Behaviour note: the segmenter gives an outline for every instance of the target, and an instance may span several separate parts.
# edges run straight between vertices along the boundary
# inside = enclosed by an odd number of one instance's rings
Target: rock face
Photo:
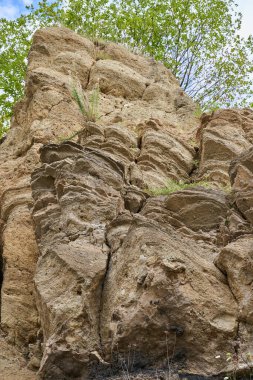
[[[48,28],[35,33],[29,57],[25,97],[16,105],[10,133],[0,146],[0,216],[1,344],[4,352],[0,358],[4,379],[15,380],[15,370],[7,372],[8,364],[12,369],[11,355],[21,358],[14,347],[24,355],[28,368],[23,368],[23,378],[53,380],[90,379],[141,379],[173,378],[195,379],[222,378],[230,372],[247,379],[253,366],[252,267],[253,179],[253,112],[249,110],[222,110],[202,116],[200,128],[194,113],[195,105],[183,92],[169,70],[152,59],[138,56],[115,44],[89,41],[64,28]],[[81,88],[88,100],[100,88],[97,122],[89,120],[87,113],[82,114],[73,95],[73,90]],[[191,184],[170,194],[170,183],[176,182]],[[233,191],[226,192],[230,180]],[[25,359],[18,359],[21,367]]]
[[[215,112],[211,115],[203,115],[201,124],[198,135],[201,139],[201,147],[200,168],[199,175],[212,181],[216,182],[225,186],[229,183],[229,178],[228,171],[231,160],[235,158],[246,150],[252,146],[253,138],[253,133],[252,124],[253,118],[252,111],[248,109],[242,110],[220,110]]]

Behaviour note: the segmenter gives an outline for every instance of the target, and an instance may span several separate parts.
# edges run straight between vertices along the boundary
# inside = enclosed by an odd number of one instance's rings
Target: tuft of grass
[[[165,187],[161,188],[149,188],[147,192],[151,195],[157,195],[155,196],[162,195],[167,195],[175,192],[178,191],[191,188],[198,186],[207,187],[205,188],[210,188],[210,183],[203,181],[201,181],[193,183],[185,183],[181,181],[178,182],[170,179],[166,183]]]
[[[81,128],[80,130],[79,130],[75,132],[71,135],[62,137],[60,137],[58,141],[60,142],[58,143],[60,143],[72,140],[72,139],[78,135],[82,130]]]
[[[224,192],[228,194],[232,192],[232,188],[230,184],[226,184],[228,185],[221,186],[221,190],[225,191]]]
[[[198,105],[197,103],[196,108],[194,112],[194,117],[199,118],[200,118],[203,113],[204,112],[199,104]]]
[[[99,96],[100,94],[98,85],[94,87],[94,88],[89,97],[88,97],[82,89],[80,83],[79,86],[75,86],[72,91],[72,95],[78,105],[79,109],[85,118],[87,122],[88,121],[96,122],[99,117],[98,112],[99,100]]]
[[[96,47],[94,51],[94,58],[96,61],[101,60],[105,60],[112,59],[112,57],[107,53],[103,50],[100,50],[100,49]]]
[[[189,144],[193,147],[197,146],[198,145],[196,139],[195,138],[191,138],[189,141]]]

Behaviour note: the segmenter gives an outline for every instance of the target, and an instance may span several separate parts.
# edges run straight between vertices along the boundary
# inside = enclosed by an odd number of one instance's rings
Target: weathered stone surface
[[[219,110],[210,115],[205,115],[202,119],[202,123],[198,133],[201,140],[201,157],[200,162],[199,175],[201,178],[205,178],[220,185],[226,186],[229,182],[228,170],[231,160],[252,146],[253,115],[251,110]]]
[[[247,232],[249,228],[247,224],[235,211],[230,209],[230,204],[225,193],[219,190],[209,189],[195,185],[197,186],[172,193],[167,196],[151,197],[148,199],[140,213],[164,226],[168,224],[171,225],[183,234],[189,236],[194,240],[202,244],[205,242],[213,243],[219,246],[224,246],[235,237],[237,237]],[[243,223],[243,228],[238,227]],[[217,250],[213,248],[214,252]]]
[[[197,142],[194,138],[199,121],[194,115],[195,105],[181,89],[169,70],[151,58],[141,57],[113,43],[92,42],[64,28],[47,28],[35,34],[29,57],[25,96],[16,106],[10,132],[0,144],[0,243],[1,329],[5,335],[0,342],[5,379],[16,380],[11,362],[9,372],[6,363],[12,351],[7,342],[22,348],[29,370],[38,371],[37,379],[50,380],[125,378],[147,379],[168,378],[177,380],[181,377],[205,379],[215,375],[223,378],[235,365],[226,361],[226,353],[231,352],[237,360],[237,372],[248,375],[253,359],[248,359],[253,335],[251,284],[252,218],[252,172],[253,114],[251,110],[222,110],[203,116]],[[100,89],[97,123],[90,122],[80,111],[72,93],[75,86],[82,88],[88,98],[97,85]],[[192,187],[163,196],[153,196],[151,190],[165,187],[169,180],[189,183]],[[217,189],[192,186],[193,182],[207,177],[208,185]],[[230,195],[223,190],[230,176],[233,190]],[[30,371],[24,369],[19,373],[26,379],[34,378]],[[73,140],[61,143],[73,134]]]
[[[222,342],[227,341],[226,351],[230,348],[237,332],[237,306],[222,274],[213,265],[209,247],[201,247],[173,230],[168,219],[166,224],[159,217],[159,209],[155,218],[145,210],[149,203],[144,206],[142,214],[147,215],[133,218],[125,207],[136,214],[145,202],[144,194],[127,184],[123,165],[118,163],[105,152],[72,143],[65,143],[61,145],[49,145],[41,148],[41,161],[45,164],[32,175],[32,186],[35,202],[33,214],[41,253],[35,277],[39,312],[46,346],[41,364],[40,374],[44,378],[71,378],[69,362],[75,361],[75,376],[90,376],[90,357],[96,352],[103,356],[103,360],[115,366],[113,353],[118,349],[122,357],[127,356],[129,344],[134,345],[136,356],[133,368],[159,366],[166,364],[166,338],[171,348],[170,357],[174,351],[175,329],[181,330],[179,342],[175,343],[176,347],[175,361],[178,368],[187,373],[199,373],[205,362],[205,374],[218,373],[222,370],[221,366],[213,367],[213,354],[209,350],[199,351],[201,346],[207,348],[207,340],[214,334],[218,334],[214,351],[220,353]],[[220,205],[207,226],[207,230],[217,227],[219,219],[227,211],[224,196],[218,192],[203,191],[203,200],[210,200]],[[129,207],[129,200],[126,196],[131,191],[138,195],[137,206]],[[173,194],[164,201],[168,214],[175,202],[171,201]],[[201,190],[192,196],[201,199]],[[180,196],[188,195],[186,190]],[[200,227],[201,221],[196,226],[191,229]],[[207,299],[212,307],[206,305]],[[197,339],[201,345],[194,344]],[[178,318],[180,312],[183,320]]]
[[[4,380],[18,380],[22,379],[29,380],[36,380],[36,374],[26,368],[26,361],[14,346],[7,344],[3,337],[0,335],[0,364],[1,378]]]
[[[251,148],[231,162],[230,169],[230,174],[232,186],[234,193],[234,199],[237,206],[240,211],[246,219],[248,221],[252,224],[253,222],[253,198],[252,194],[253,184],[253,164],[252,166],[253,149]]]
[[[136,131],[132,131],[122,126],[116,125],[105,127],[99,126],[93,123],[87,123],[84,129],[80,135],[79,142],[84,146],[92,148],[97,148],[110,154],[110,156],[119,161],[125,166],[125,174],[130,183],[144,189],[165,185],[168,179],[179,180],[188,179],[193,167],[193,160],[195,153],[194,149],[183,140],[176,138],[172,135],[164,130],[163,126],[158,124],[158,121],[151,119],[138,126]]]
[[[188,227],[195,231],[201,230],[205,231],[209,231],[218,227],[222,220],[225,219],[228,211],[228,207],[224,193],[213,190],[203,189],[199,188],[186,190],[172,194],[167,198],[165,207],[172,212],[174,216],[180,220]]]
[[[100,318],[101,301],[104,277],[106,272],[108,248],[104,236],[106,222],[114,219],[123,208],[123,201],[120,194],[123,185],[124,173],[121,167],[107,155],[95,150],[84,148],[74,143],[66,143],[60,146],[52,145],[44,147],[41,152],[41,158],[44,165],[33,174],[32,181],[32,187],[35,201],[34,210],[34,219],[36,226],[36,235],[39,242],[41,254],[35,277],[35,283],[38,296],[38,308],[46,347],[41,365],[40,373],[44,378],[61,379],[67,376],[84,376],[85,363],[89,362],[91,352],[100,350],[99,322]],[[73,371],[73,361],[75,365],[75,371]]]
[[[104,351],[108,355],[105,359],[110,360],[111,354],[119,352],[127,360],[129,344],[135,352],[134,367],[144,367],[155,363],[158,367],[166,362],[167,349],[181,372],[209,374],[218,372],[222,369],[223,363],[214,363],[214,355],[219,353],[223,347],[229,351],[237,330],[236,315],[237,306],[221,272],[216,271],[212,263],[208,259],[208,250],[202,248],[192,241],[175,232],[171,227],[163,228],[160,224],[146,218],[138,216],[133,220],[122,244],[117,250],[113,250],[110,267],[106,279],[101,322],[102,340]],[[217,336],[212,342],[212,353],[208,344],[212,336]],[[111,241],[108,237],[109,246]]]
[[[217,266],[227,277],[230,288],[238,305],[239,310],[238,319],[238,335],[235,343],[236,357],[238,361],[238,367],[245,371],[247,371],[251,365],[252,343],[249,337],[250,337],[253,331],[252,326],[253,317],[252,312],[252,305],[253,301],[252,294],[253,270],[253,261],[252,257],[253,247],[253,240],[251,236],[241,238],[234,242],[227,245],[220,253],[216,261]]]
[[[143,96],[145,89],[148,84],[147,80],[141,75],[129,68],[123,64],[112,60],[99,60],[93,67],[90,74],[90,80],[89,85],[92,89],[97,83],[101,91],[107,95],[111,95],[128,99],[132,100],[140,98]]]
[[[239,320],[251,324],[253,320],[253,312],[252,308],[253,302],[252,286],[253,280],[253,237],[244,237],[228,245],[222,249],[216,262],[216,265],[227,275],[229,284],[233,294],[237,301],[239,306]]]
[[[159,130],[155,131],[150,128],[143,133],[141,140],[141,149],[139,157],[137,159],[138,166],[143,174],[143,180],[147,188],[148,187],[163,186],[168,179],[179,180],[185,180],[189,178],[189,174],[193,167],[194,150],[186,144],[168,133]]]
[[[9,214],[8,223],[4,230],[3,236],[4,246],[3,244],[4,260],[4,280],[1,293],[1,326],[4,331],[8,332],[8,341],[21,346],[24,342],[29,343],[34,340],[33,336],[39,327],[37,312],[35,305],[34,294],[33,279],[37,258],[37,247],[34,236],[33,230],[33,226],[30,213],[26,206],[16,206],[15,209]]]
[[[7,175],[9,175],[9,187],[2,194],[0,205],[1,205],[1,216],[2,228],[0,228],[1,236],[0,240],[1,270],[1,327],[8,336],[7,340],[12,343],[21,346],[30,343],[36,335],[39,325],[37,311],[35,305],[33,278],[38,255],[38,251],[33,228],[33,223],[29,207],[32,203],[31,192],[29,186],[24,181],[12,187],[12,183],[15,179],[10,166]],[[7,185],[7,182],[2,181],[2,186]],[[18,169],[22,169],[18,165]]]
[[[150,117],[162,117],[161,125],[168,126],[179,121],[182,128],[181,118],[173,105],[171,114],[166,114],[166,105],[162,108],[141,99],[129,102],[129,99],[141,97],[146,87],[146,83],[156,83],[166,87],[172,98],[172,103],[177,95],[178,83],[167,69],[160,64],[131,53],[124,48],[111,44],[106,47],[108,54],[112,54],[111,60],[97,60],[97,46],[92,42],[79,36],[67,29],[49,28],[35,33],[31,50],[29,56],[29,64],[26,83],[26,91],[25,98],[16,105],[11,129],[6,139],[1,144],[0,154],[1,164],[0,172],[1,180],[0,187],[1,217],[4,221],[4,225],[8,227],[9,209],[20,219],[16,222],[12,221],[12,226],[14,230],[22,223],[18,208],[23,204],[24,220],[28,220],[26,206],[32,203],[30,192],[30,175],[39,164],[39,156],[38,151],[42,144],[50,142],[58,142],[86,126],[84,119],[72,97],[71,92],[77,80],[84,89],[88,86],[92,92],[91,70],[104,70],[111,75],[108,82],[111,86],[116,71],[118,74],[117,85],[126,90],[128,99],[121,98],[122,94],[106,95],[101,92],[99,110],[101,116],[98,129],[104,132],[95,132],[93,137],[87,138],[86,147],[91,147],[103,138],[98,148],[112,155],[124,163],[130,164],[134,163],[140,152],[138,145],[139,137],[135,130],[140,122]],[[33,292],[32,274],[37,258],[37,251],[31,243],[24,251],[17,252],[17,256],[27,257],[25,267],[28,266],[30,275],[23,273],[24,287],[14,275],[12,286],[16,286],[17,302],[22,303],[22,289],[27,289],[28,293]],[[9,255],[6,243],[3,235],[3,257],[6,262],[3,289],[8,289],[9,277],[8,273],[16,261],[11,248]],[[4,301],[6,295],[4,291],[2,296],[5,320],[13,320],[13,324],[20,326],[20,331],[16,334],[23,336],[27,334],[22,331],[22,324],[16,321],[8,302]],[[185,115],[191,122],[191,126],[195,126],[196,120],[192,114],[192,110],[185,109]],[[136,91],[128,85],[129,79],[136,83]],[[30,241],[33,228],[29,221],[31,231],[26,233]],[[137,171],[126,167],[126,175]],[[31,305],[27,300],[28,310],[33,308],[34,298]],[[121,122],[111,123],[118,118]],[[123,125],[131,127],[122,129]],[[27,320],[25,311],[24,320]],[[108,129],[103,130],[106,125]]]

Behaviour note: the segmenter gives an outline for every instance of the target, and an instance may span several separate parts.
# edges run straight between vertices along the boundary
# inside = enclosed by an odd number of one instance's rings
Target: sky
[[[20,15],[20,13],[24,11],[26,5],[30,5],[33,1],[34,0],[0,0],[0,18],[4,18],[13,19]]]
[[[29,4],[39,1],[37,0],[0,0],[0,18],[6,18],[11,19],[15,18],[20,15],[20,13],[25,11],[25,5],[31,5]],[[240,34],[246,38],[249,34],[253,34],[253,0],[237,0],[238,9],[243,15],[242,29]]]
[[[252,23],[253,15],[253,0],[237,0],[238,8],[241,13],[242,13],[243,17],[242,27],[241,31],[241,35],[245,37],[248,37],[249,34],[253,34],[253,21]]]

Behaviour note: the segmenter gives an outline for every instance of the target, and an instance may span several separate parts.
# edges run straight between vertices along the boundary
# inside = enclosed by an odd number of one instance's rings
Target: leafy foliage
[[[14,21],[9,21],[1,18],[0,28],[0,32],[2,44],[0,58],[0,136],[7,128],[7,120],[11,117],[13,104],[22,96],[23,91],[26,66],[26,58],[29,50],[30,42],[30,34],[26,25],[26,21],[25,17],[21,17]],[[20,33],[16,33],[17,29]]]
[[[0,38],[1,42],[0,51],[0,137],[8,130],[9,122],[12,115],[13,107],[14,104],[23,97],[25,78],[27,63],[27,58],[31,44],[32,36],[36,29],[49,25],[52,25],[58,22],[57,8],[59,9],[59,2],[56,2],[49,5],[46,0],[39,3],[39,8],[35,10],[33,6],[29,7],[29,13],[14,20],[0,19]]]
[[[12,106],[23,94],[24,78],[26,67],[26,59],[29,49],[33,32],[38,28],[49,25],[63,25],[94,39],[103,39],[119,42],[151,56],[163,62],[173,73],[178,78],[183,89],[198,102],[202,110],[213,109],[222,106],[252,106],[252,91],[250,74],[253,70],[251,59],[253,51],[253,39],[251,35],[247,40],[239,36],[242,16],[237,10],[234,0],[81,0],[57,0],[53,2],[46,0],[42,0],[37,7],[29,6],[26,14],[12,21],[0,18],[0,36],[2,43],[0,50],[0,134],[8,125],[8,121],[12,113]]]

